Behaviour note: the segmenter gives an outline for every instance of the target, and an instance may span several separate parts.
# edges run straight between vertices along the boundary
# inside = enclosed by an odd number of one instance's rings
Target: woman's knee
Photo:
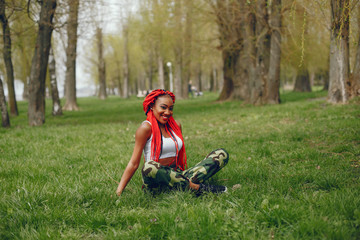
[[[213,159],[213,161],[217,161],[219,165],[220,168],[224,167],[228,162],[229,160],[229,154],[225,149],[221,148],[215,150],[210,154]]]

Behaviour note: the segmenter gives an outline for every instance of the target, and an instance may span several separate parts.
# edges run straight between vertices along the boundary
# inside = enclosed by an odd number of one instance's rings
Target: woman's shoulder
[[[142,122],[138,129],[137,128],[136,134],[148,138],[150,137],[152,132],[151,127],[151,123],[149,121],[145,121],[143,122]]]
[[[181,129],[182,129],[181,122],[180,122],[177,120],[175,120],[175,121],[179,127]]]

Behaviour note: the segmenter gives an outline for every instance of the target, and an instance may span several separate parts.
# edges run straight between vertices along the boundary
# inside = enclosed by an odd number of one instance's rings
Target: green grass
[[[118,180],[131,156],[134,143],[134,132],[145,117],[142,111],[142,100],[133,98],[126,100],[112,97],[104,101],[93,98],[78,98],[81,111],[67,112],[61,117],[50,116],[50,100],[48,104],[45,126],[28,128],[26,115],[27,103],[19,102],[20,117],[11,118],[12,128],[0,130],[0,239],[88,239],[308,239],[360,239],[360,108],[359,101],[337,106],[327,104],[324,98],[327,93],[319,91],[310,93],[282,93],[282,105],[254,107],[238,102],[215,102],[216,95],[207,93],[204,97],[175,102],[175,118],[182,122],[188,158],[188,165],[192,166],[213,149],[223,147],[231,154],[229,164],[212,179],[212,183],[223,184],[229,187],[229,194],[196,197],[188,192],[172,192],[151,196],[141,191],[142,179],[138,170],[120,199],[114,193],[118,184],[111,181],[98,162],[105,168],[109,175]]]

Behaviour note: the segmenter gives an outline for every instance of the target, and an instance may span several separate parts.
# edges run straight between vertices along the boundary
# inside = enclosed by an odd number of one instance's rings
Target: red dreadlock
[[[151,151],[151,155],[150,159],[154,160],[154,161],[158,162],[161,154],[162,146],[162,138],[160,128],[151,108],[159,96],[169,95],[172,99],[175,104],[175,96],[172,92],[163,90],[161,89],[157,89],[148,94],[144,100],[143,105],[143,110],[147,116],[147,120],[151,123],[152,134]],[[186,159],[185,145],[182,134],[180,128],[172,116],[168,120],[167,124],[165,125],[165,129],[174,141],[176,148],[176,169],[178,166],[181,170],[185,170],[185,167],[187,167]],[[178,149],[178,145],[175,138],[170,130],[171,130],[183,141],[183,145],[180,151]]]

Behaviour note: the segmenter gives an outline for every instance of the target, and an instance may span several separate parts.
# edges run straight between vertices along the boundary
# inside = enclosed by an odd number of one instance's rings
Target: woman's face
[[[152,109],[155,117],[160,124],[165,125],[168,121],[168,119],[172,116],[174,104],[172,98],[168,95],[165,95],[158,97]]]

